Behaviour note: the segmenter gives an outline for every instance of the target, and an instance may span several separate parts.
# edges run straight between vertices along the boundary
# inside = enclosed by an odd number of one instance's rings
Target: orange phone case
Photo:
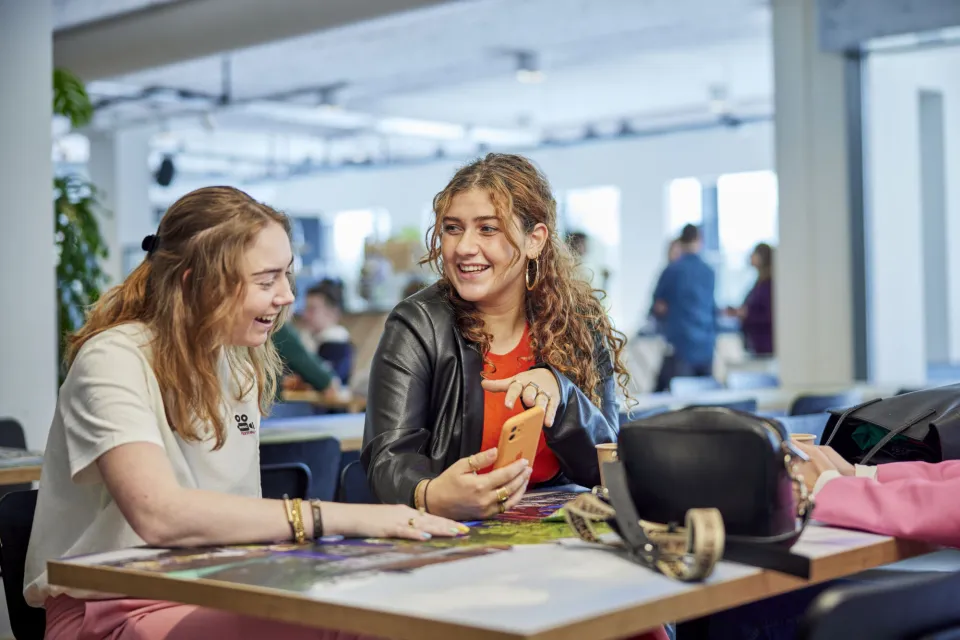
[[[543,407],[535,406],[509,419],[504,424],[500,436],[498,447],[498,456],[493,468],[498,469],[522,458],[527,459],[532,467],[537,450],[542,430],[545,413]]]

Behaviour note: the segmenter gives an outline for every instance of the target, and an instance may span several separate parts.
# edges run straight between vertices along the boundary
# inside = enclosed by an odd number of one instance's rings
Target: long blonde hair
[[[218,374],[220,355],[225,353],[239,400],[256,388],[262,413],[267,413],[273,400],[282,365],[271,339],[259,347],[234,347],[223,344],[233,316],[245,293],[244,255],[260,230],[272,223],[279,224],[290,234],[289,218],[232,187],[206,187],[188,193],[171,206],[161,220],[153,249],[123,282],[107,291],[88,313],[85,325],[68,338],[66,360],[69,367],[86,341],[107,330],[126,323],[141,322],[152,330],[152,367],[158,381],[169,423],[184,440],[201,441],[213,430],[216,450],[224,444],[222,383]],[[274,326],[279,328],[288,312],[285,308]]]
[[[540,222],[550,231],[535,266],[528,262],[528,277],[537,284],[525,295],[525,312],[533,354],[571,379],[599,407],[601,403],[600,386],[603,377],[614,373],[625,396],[629,398],[629,375],[621,357],[627,338],[612,326],[606,312],[589,283],[578,276],[576,262],[569,247],[559,238],[556,226],[556,203],[546,177],[527,159],[519,155],[491,153],[459,170],[450,182],[434,199],[435,222],[427,234],[428,254],[421,260],[421,264],[431,263],[441,276],[440,282],[456,312],[458,327],[466,339],[477,345],[487,363],[492,338],[475,306],[460,297],[445,275],[442,265],[441,244],[444,218],[455,196],[475,188],[487,192],[503,227],[512,226],[512,216],[517,215],[522,230],[528,234]],[[612,371],[598,371],[596,359],[598,336],[611,354]],[[516,251],[517,259],[526,259],[517,243],[508,233],[507,238]]]

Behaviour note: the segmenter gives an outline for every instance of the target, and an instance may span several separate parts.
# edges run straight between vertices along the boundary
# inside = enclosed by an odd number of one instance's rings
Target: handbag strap
[[[583,493],[564,506],[565,518],[577,535],[585,541],[604,545],[612,549],[619,549],[615,545],[602,541],[592,523],[612,521],[618,529],[627,551],[640,564],[680,581],[699,581],[709,576],[724,553],[724,525],[718,509],[693,509],[686,511],[685,527],[674,527],[640,520],[630,497],[625,473],[621,462],[611,462],[604,465],[604,476],[607,483],[606,490],[613,505],[608,504],[593,494]]]
[[[880,401],[882,398],[876,398],[854,406],[849,408],[840,415],[833,428],[827,440],[822,446],[829,446],[838,432],[840,427],[847,418],[848,416],[861,409]]]

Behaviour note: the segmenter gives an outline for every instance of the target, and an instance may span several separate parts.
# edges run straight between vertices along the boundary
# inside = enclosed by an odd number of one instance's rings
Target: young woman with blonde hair
[[[69,340],[68,368],[49,435],[26,569],[28,603],[47,608],[47,638],[97,640],[275,637],[303,639],[346,636],[180,604],[107,596],[52,587],[45,578],[47,560],[143,545],[170,547],[285,541],[323,535],[395,536],[417,539],[462,532],[459,524],[405,507],[271,500],[260,498],[259,455],[260,414],[269,412],[282,366],[269,337],[284,320],[292,301],[290,227],[286,217],[231,187],[197,189],[176,202],[162,219],[157,234],[143,240],[148,255],[123,283],[107,292],[90,311],[86,324]]]

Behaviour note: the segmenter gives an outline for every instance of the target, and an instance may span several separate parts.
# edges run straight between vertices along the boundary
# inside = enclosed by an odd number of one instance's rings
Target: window
[[[739,305],[755,281],[756,275],[749,263],[755,245],[762,242],[775,245],[778,238],[778,187],[776,174],[772,170],[721,175],[717,181],[717,199],[719,238],[721,251],[718,284],[718,299],[723,303]]]
[[[334,259],[331,270],[344,281],[345,287],[346,307],[351,308],[364,304],[358,297],[358,287],[365,258],[366,243],[381,242],[390,237],[391,221],[389,213],[382,209],[364,209],[338,212],[333,219],[333,255]]]
[[[753,172],[721,175],[717,182],[717,190],[720,244],[726,254],[749,254],[759,242],[775,243],[778,235],[778,188],[776,175],[770,171]]]
[[[673,238],[677,237],[684,226],[688,224],[700,225],[703,221],[703,186],[700,180],[693,178],[679,178],[670,181],[668,185],[668,220],[667,225],[668,237]]]

